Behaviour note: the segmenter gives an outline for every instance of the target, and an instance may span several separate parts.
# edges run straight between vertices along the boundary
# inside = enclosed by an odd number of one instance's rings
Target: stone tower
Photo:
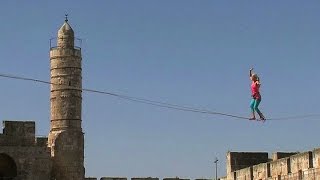
[[[48,139],[48,145],[51,149],[51,156],[53,161],[52,176],[57,180],[80,180],[84,179],[84,136],[81,125],[82,93],[82,74],[81,63],[82,59],[81,54],[81,49],[74,46],[74,31],[68,23],[67,16],[64,23],[58,31],[57,44],[56,46],[50,48],[51,94],[50,92],[51,114],[50,131]]]

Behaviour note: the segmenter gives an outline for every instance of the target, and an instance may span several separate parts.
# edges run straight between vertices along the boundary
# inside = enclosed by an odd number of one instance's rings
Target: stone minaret
[[[65,21],[58,32],[57,46],[50,49],[51,93],[50,92],[51,112],[51,125],[48,140],[48,145],[51,149],[51,155],[53,162],[52,176],[57,180],[84,180],[84,137],[81,126],[82,92],[82,88],[81,49],[74,46],[74,32],[68,22],[67,17]]]

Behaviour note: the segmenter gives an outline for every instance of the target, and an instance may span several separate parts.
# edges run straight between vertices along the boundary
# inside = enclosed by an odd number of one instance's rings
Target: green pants
[[[261,113],[258,107],[261,101],[261,99],[252,99],[250,103],[250,107],[253,113],[254,112],[256,111],[258,114],[262,114]]]

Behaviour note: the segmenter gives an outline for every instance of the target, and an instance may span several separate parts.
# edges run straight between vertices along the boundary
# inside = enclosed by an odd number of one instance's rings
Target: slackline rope
[[[88,92],[102,94],[116,97],[130,101],[159,107],[177,110],[182,111],[198,113],[216,115],[224,116],[239,119],[243,119],[248,120],[249,118],[247,117],[236,115],[225,113],[214,111],[203,109],[196,108],[174,104],[163,102],[157,101],[141,98],[114,93],[105,91],[101,91],[92,89],[88,89],[84,88],[80,89],[74,86],[67,85],[63,84],[57,84],[50,82],[32,78],[20,76],[5,74],[0,73],[0,77],[4,77],[5,78],[22,80],[27,81],[31,81],[39,83],[47,84],[52,85],[63,85],[76,89]],[[310,114],[306,115],[303,115],[286,117],[272,118],[268,118],[265,120],[286,120],[299,119],[309,117],[316,117],[320,116],[320,114]]]

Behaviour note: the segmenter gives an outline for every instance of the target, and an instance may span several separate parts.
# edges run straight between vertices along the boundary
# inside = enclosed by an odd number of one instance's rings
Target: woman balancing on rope
[[[259,78],[257,74],[253,73],[253,68],[251,68],[249,72],[250,78],[252,82],[251,86],[252,98],[250,105],[252,112],[252,117],[248,120],[254,120],[256,119],[255,114],[256,111],[260,117],[260,120],[264,121],[266,120],[264,116],[261,112],[258,107],[261,101],[261,95],[259,91],[260,86],[261,84]]]

